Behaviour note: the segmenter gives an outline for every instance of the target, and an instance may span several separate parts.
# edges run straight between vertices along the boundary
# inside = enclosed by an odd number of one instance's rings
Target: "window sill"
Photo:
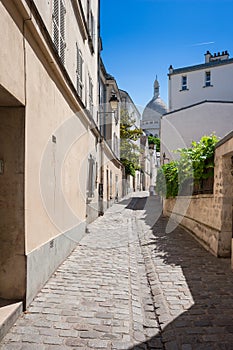
[[[182,89],[178,91],[182,92],[189,91],[188,87],[187,89]]]
[[[213,87],[212,83],[211,85],[204,85],[203,88]]]

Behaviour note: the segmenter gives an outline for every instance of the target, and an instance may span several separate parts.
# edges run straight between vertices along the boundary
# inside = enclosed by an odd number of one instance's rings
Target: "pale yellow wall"
[[[93,116],[96,122],[97,116],[96,112],[98,104],[98,77],[97,73],[98,63],[98,44],[97,35],[95,36],[94,49],[94,53],[92,54],[87,40],[83,40],[77,21],[72,4],[70,0],[65,0],[66,15],[65,16],[65,40],[66,44],[65,53],[65,67],[75,87],[76,87],[76,74],[77,66],[76,61],[76,42],[81,51],[84,62],[83,79],[84,84],[82,101],[87,108],[89,107],[88,100],[89,102],[89,87],[88,76],[90,75],[93,82],[94,110],[94,114]],[[34,0],[48,31],[52,38],[53,32],[52,19],[53,7],[52,0],[45,1],[43,0]],[[95,33],[98,33],[97,25],[98,23],[98,1],[91,1],[91,8],[95,21]],[[86,1],[81,1],[83,4],[83,9],[86,17]]]
[[[0,12],[1,24],[0,39],[1,43],[0,66],[1,67],[0,84],[4,87],[24,105],[25,100],[24,91],[24,65],[23,42],[23,38],[21,33],[23,29],[23,23],[22,19],[18,16],[16,16],[17,24],[13,22],[3,5],[0,1]],[[13,2],[10,2],[11,11],[17,14],[17,12],[13,5]]]
[[[71,228],[76,224],[85,220],[85,197],[86,183],[85,179],[87,169],[86,160],[88,145],[92,150],[95,138],[85,125],[80,121],[81,117],[75,115],[73,111],[58,88],[51,71],[48,66],[44,67],[43,63],[38,58],[31,46],[27,42],[26,46],[27,60],[27,72],[28,76],[27,85],[26,128],[26,199],[25,203],[26,215],[26,249],[27,253],[41,245],[57,235]],[[54,203],[50,201],[52,198],[43,198],[43,189],[41,189],[41,172],[48,171],[48,178],[51,182],[51,192],[54,193]],[[48,150],[48,169],[43,170],[43,156]],[[71,208],[75,215],[70,217],[71,214],[65,204],[63,195]],[[55,209],[51,216],[51,212],[46,206],[44,199]],[[51,139],[53,134],[57,137],[56,144],[52,144]],[[54,169],[55,175],[51,178],[51,168]],[[81,178],[79,182],[74,180],[75,175]],[[47,148],[47,144],[51,144],[51,148]],[[50,197],[52,193],[47,193]],[[77,222],[75,217],[77,213]],[[60,162],[64,159],[64,163]],[[90,139],[93,139],[90,144]],[[76,129],[77,132],[73,134]]]
[[[115,200],[117,192],[116,194],[116,175],[118,175],[118,197],[121,198],[122,196],[122,172],[121,168],[117,167],[112,161],[112,157],[106,152],[105,151],[104,158],[104,195],[103,199],[105,203],[106,202],[111,199],[109,198],[107,198],[107,179],[106,181],[107,175],[107,171],[108,169],[109,177],[109,181],[110,179],[110,171],[112,171],[112,199]],[[109,182],[109,187],[110,185],[110,180]],[[109,193],[110,195],[110,191],[109,189]]]

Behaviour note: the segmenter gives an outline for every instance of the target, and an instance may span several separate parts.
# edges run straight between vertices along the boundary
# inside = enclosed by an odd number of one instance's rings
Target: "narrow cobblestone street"
[[[190,234],[179,227],[169,234],[165,233],[167,219],[161,215],[161,201],[154,196],[148,197],[142,192],[109,208],[104,216],[89,225],[86,235],[67,259],[52,276],[24,314],[18,320],[0,344],[1,350],[31,350],[106,349],[119,350],[124,349],[197,350],[233,349],[233,276],[228,259],[217,259],[201,247]]]

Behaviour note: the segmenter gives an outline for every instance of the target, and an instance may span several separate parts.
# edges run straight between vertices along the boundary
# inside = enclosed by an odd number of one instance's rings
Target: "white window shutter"
[[[53,0],[53,17],[52,15],[53,23],[53,41],[59,55],[63,64],[65,63],[65,46],[66,48],[65,39],[65,12],[66,14],[65,6],[63,0]]]

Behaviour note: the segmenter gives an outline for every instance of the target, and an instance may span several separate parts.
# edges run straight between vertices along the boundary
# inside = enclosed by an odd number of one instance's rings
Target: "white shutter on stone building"
[[[81,52],[78,47],[78,45],[76,46],[77,54],[77,68],[76,72],[77,76],[77,92],[81,99],[83,98],[83,60]]]
[[[65,16],[66,12],[65,5],[63,0],[53,0],[53,17],[52,15],[53,21],[53,41],[59,55],[63,64],[65,63],[65,49],[66,45],[65,40]]]

